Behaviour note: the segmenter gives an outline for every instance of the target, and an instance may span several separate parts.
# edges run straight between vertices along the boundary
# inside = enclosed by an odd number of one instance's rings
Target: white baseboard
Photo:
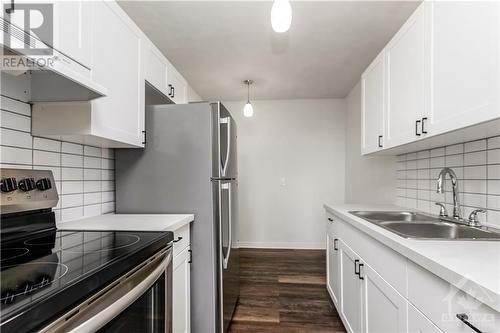
[[[326,244],[322,242],[251,242],[241,241],[236,244],[241,248],[257,248],[280,249],[326,249]]]

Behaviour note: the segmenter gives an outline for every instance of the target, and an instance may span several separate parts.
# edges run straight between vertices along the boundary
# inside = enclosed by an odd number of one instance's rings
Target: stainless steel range
[[[1,332],[125,332],[171,332],[171,288],[172,279],[171,252],[172,232],[77,231],[56,229],[55,216],[52,208],[58,203],[58,195],[51,171],[33,170],[1,169],[1,215],[0,226],[1,238],[0,307],[1,311],[0,328]]]

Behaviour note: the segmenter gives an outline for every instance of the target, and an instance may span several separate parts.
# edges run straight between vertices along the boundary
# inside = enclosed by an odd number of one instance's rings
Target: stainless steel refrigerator
[[[195,213],[195,219],[191,229],[192,262],[191,267],[191,331],[199,333],[226,332],[234,311],[239,294],[239,255],[235,237],[238,214],[237,144],[236,144],[237,132],[236,123],[228,111],[221,103],[197,103],[182,105],[167,105],[147,106],[146,111],[146,142],[145,149],[119,149],[115,150],[116,160],[116,213]]]

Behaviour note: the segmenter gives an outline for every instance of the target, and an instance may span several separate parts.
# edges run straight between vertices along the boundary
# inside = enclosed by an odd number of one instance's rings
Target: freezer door
[[[218,178],[237,178],[237,128],[234,120],[227,109],[220,103],[213,103],[214,113],[214,138],[213,142],[215,146],[214,149],[214,163],[213,165],[214,173],[213,177]]]
[[[215,186],[217,190],[219,231],[219,312],[221,328],[221,332],[227,332],[239,295],[239,251],[236,245],[236,233],[237,205],[237,181],[220,180],[215,182]]]

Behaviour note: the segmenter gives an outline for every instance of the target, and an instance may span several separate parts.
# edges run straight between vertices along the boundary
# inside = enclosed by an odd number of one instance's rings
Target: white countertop
[[[174,231],[194,221],[194,214],[106,214],[77,220],[57,223],[57,229],[78,230],[104,230],[139,231]]]
[[[443,241],[406,239],[353,215],[348,211],[363,210],[367,211],[386,210],[403,210],[408,211],[408,209],[390,205],[347,204],[333,205],[325,204],[324,206],[327,211],[337,216],[411,260],[460,289],[462,289],[465,281],[467,286],[466,292],[500,313],[500,241],[457,241],[453,240]]]

